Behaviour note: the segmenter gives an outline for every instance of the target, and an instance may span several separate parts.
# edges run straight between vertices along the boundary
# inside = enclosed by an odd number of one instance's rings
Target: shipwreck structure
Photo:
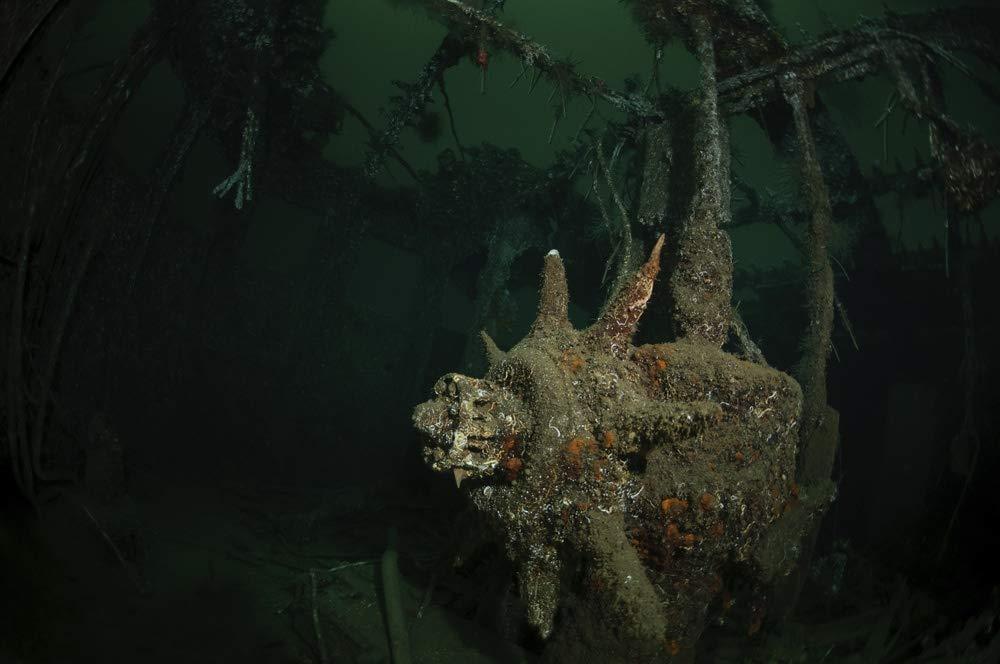
[[[552,632],[557,608],[571,597],[576,601],[571,638],[588,652],[604,652],[623,661],[641,661],[658,653],[693,653],[709,603],[722,591],[724,568],[734,562],[759,563],[755,550],[765,532],[800,496],[793,477],[802,392],[792,378],[771,368],[742,360],[704,339],[685,338],[675,343],[632,346],[632,336],[654,288],[663,240],[661,235],[648,260],[622,287],[595,323],[584,331],[573,330],[567,316],[567,287],[562,261],[555,250],[546,255],[538,316],[528,336],[506,353],[484,337],[491,366],[482,380],[451,373],[436,383],[434,399],[417,407],[413,421],[429,440],[424,453],[433,469],[452,472],[469,487],[472,503],[501,537],[516,570],[530,621],[544,637]],[[777,572],[773,565],[755,566],[765,578]]]
[[[667,119],[666,107],[647,106],[643,97],[625,96],[550,59],[545,49],[498,23],[492,15],[456,2],[429,2],[458,25],[482,25],[494,42],[553,78],[562,92],[599,98],[629,114],[641,129],[645,161],[634,221],[615,189],[600,141],[592,147],[594,179],[606,181],[623,223],[617,237],[618,275],[609,300],[595,324],[579,332],[568,323],[565,271],[556,249],[545,257],[538,315],[527,337],[504,353],[484,334],[490,366],[482,380],[452,373],[436,382],[433,398],[415,409],[414,424],[425,436],[424,456],[433,469],[452,472],[514,565],[529,621],[544,638],[552,634],[560,607],[563,619],[547,654],[558,662],[596,652],[612,661],[652,661],[665,654],[691,661],[708,614],[729,608],[718,597],[732,573],[754,588],[746,633],[758,631],[768,609],[765,587],[779,595],[778,615],[794,604],[801,580],[789,575],[816,535],[813,524],[836,493],[830,477],[838,441],[838,414],[827,405],[826,366],[836,310],[849,330],[847,315],[835,293],[829,253],[834,211],[814,132],[816,82],[825,76],[843,80],[887,67],[899,85],[896,98],[931,125],[931,145],[947,195],[957,209],[974,211],[997,194],[998,153],[944,115],[928,52],[899,41],[913,18],[894,16],[792,52],[769,26],[763,12],[752,2],[629,3],[655,45],[680,37],[699,61],[701,87]],[[731,306],[733,265],[727,226],[732,224],[727,114],[758,109],[766,130],[800,163],[806,233],[798,242],[805,261],[807,322],[795,380],[769,367]],[[676,342],[633,346],[632,339],[659,272],[664,236],[660,234],[645,265],[635,265],[642,239],[664,230],[667,275],[661,284]],[[864,36],[886,39],[877,47],[862,43]],[[741,357],[722,349],[731,337]],[[924,74],[918,86],[911,77],[915,67]],[[963,165],[950,162],[961,151]]]
[[[947,109],[943,72],[954,69],[995,102],[1000,94],[990,76],[1000,69],[1000,9],[984,7],[883,14],[793,45],[773,26],[764,0],[625,0],[655,58],[647,81],[605,82],[506,22],[504,0],[410,0],[446,28],[425,62],[371,120],[352,104],[346,81],[330,80],[318,63],[332,41],[323,0],[155,0],[118,56],[74,70],[74,48],[99,3],[14,0],[0,12],[0,143],[13,158],[0,160],[0,437],[0,457],[15,493],[37,512],[67,488],[82,484],[121,523],[127,443],[114,432],[138,384],[182,410],[184,387],[208,378],[184,350],[193,337],[211,348],[234,345],[229,325],[265,297],[236,265],[260,202],[288,204],[316,221],[299,280],[271,281],[275,320],[257,321],[260,374],[285,380],[287,422],[325,414],[309,433],[324,443],[367,437],[407,441],[409,407],[425,398],[434,347],[461,347],[467,375],[478,328],[512,330],[514,266],[545,252],[538,316],[525,338],[503,351],[484,334],[488,367],[481,378],[449,372],[412,415],[430,468],[453,474],[477,521],[510,562],[540,651],[553,662],[603,655],[606,661],[693,660],[709,619],[727,615],[742,639],[792,612],[809,562],[819,519],[836,493],[831,474],[839,441],[838,414],[827,402],[827,364],[835,325],[854,336],[830,266],[835,230],[885,240],[875,196],[941,199],[943,274],[961,279],[964,417],[958,440],[968,449],[967,481],[938,546],[943,553],[980,453],[970,238],[960,227],[996,199],[1000,182],[1000,150]],[[472,65],[488,94],[498,87],[486,69],[506,56],[521,68],[501,93],[515,95],[547,86],[552,117],[538,122],[541,137],[560,136],[573,98],[588,104],[586,118],[545,170],[529,164],[513,150],[462,143],[444,78],[451,68]],[[729,230],[748,223],[774,223],[801,255],[801,334],[785,331],[793,359],[770,366],[733,305],[734,269]],[[881,120],[903,113],[927,132],[928,159],[912,168],[866,176],[822,98],[828,85],[882,75],[889,94]],[[145,84],[167,69],[176,82],[178,109],[146,173],[123,162],[115,143]],[[801,196],[773,196],[739,181],[730,167],[729,120],[738,115],[756,123],[779,156],[798,167]],[[386,313],[351,300],[364,242],[372,238],[404,257],[417,296]],[[581,330],[569,324],[566,267],[556,249],[604,263],[608,296],[594,323]],[[215,206],[198,230],[178,228],[177,191],[187,168],[207,141],[226,163],[225,170],[191,188]],[[411,168],[401,144],[439,102],[455,147],[441,152],[433,174]],[[460,274],[472,294],[468,327],[437,338],[446,288]],[[695,57],[700,84],[686,93],[658,78],[665,49],[677,43]],[[327,157],[326,142],[347,126],[369,138],[364,164],[341,164]],[[91,423],[88,450],[72,435],[84,413]],[[635,343],[639,321],[660,334],[655,343]],[[239,402],[229,423],[264,410]],[[240,391],[256,372],[229,374]],[[597,302],[596,291],[574,294],[574,301]],[[398,164],[403,183],[385,175]],[[737,585],[741,604],[728,614]],[[581,232],[593,220],[600,233]]]

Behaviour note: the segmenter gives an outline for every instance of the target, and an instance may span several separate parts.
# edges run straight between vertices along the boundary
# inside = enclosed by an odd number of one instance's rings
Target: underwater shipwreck
[[[0,10],[0,421],[3,504],[0,521],[0,662],[580,662],[1000,662],[1000,579],[995,562],[1000,499],[990,481],[1000,465],[996,286],[1000,281],[1000,10],[989,3],[811,3],[717,0],[528,3],[502,0],[382,0],[354,3],[277,0],[9,0]]]

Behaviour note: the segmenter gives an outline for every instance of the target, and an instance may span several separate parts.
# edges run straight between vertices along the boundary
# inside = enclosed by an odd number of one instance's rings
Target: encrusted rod
[[[586,332],[587,338],[596,345],[605,347],[615,356],[622,357],[627,354],[638,324],[648,304],[660,267],[660,259],[665,239],[662,233],[657,240],[645,264],[627,279],[622,279],[613,295],[609,300],[598,319]]]
[[[798,252],[804,257],[808,256],[808,251],[806,246],[799,236],[794,233],[778,212],[775,212],[772,220]],[[861,350],[856,337],[845,306],[840,298],[834,289],[833,298],[835,307],[841,323],[851,340],[853,346],[855,350]],[[841,266],[842,273],[847,277],[846,270]],[[836,260],[834,256],[830,256],[831,259]]]
[[[568,63],[554,59],[544,46],[534,41],[527,36],[508,27],[487,12],[474,8],[459,0],[423,0],[426,6],[475,36],[485,27],[489,36],[488,42],[491,46],[501,48],[519,57],[524,64],[557,80],[558,84],[565,87],[565,92],[599,98],[622,112],[650,119],[663,120],[663,114],[650,102],[638,95],[629,95],[613,89],[597,77],[577,74]]]
[[[234,205],[237,210],[241,210],[245,203],[251,202],[253,198],[253,185],[254,179],[253,172],[255,160],[256,146],[259,136],[261,124],[256,110],[252,107],[248,107],[241,135],[241,149],[237,164],[236,170],[219,183],[214,189],[212,193],[220,198],[224,198],[231,189],[235,188]]]
[[[883,48],[897,44],[919,47],[938,57],[946,57],[945,48],[964,48],[991,62],[1000,58],[995,44],[977,34],[975,22],[956,11],[891,16],[889,21],[865,21],[855,28],[836,33],[791,51],[777,60],[718,81],[719,108],[726,115],[746,112],[770,102],[780,91],[776,81],[782,74],[793,73],[806,80],[813,80],[830,75],[841,81],[860,78],[884,66]],[[619,110],[652,120],[663,120],[663,112],[641,97],[622,93],[609,87],[599,78],[576,73],[569,65],[551,57],[544,46],[509,28],[495,18],[458,0],[424,0],[425,5],[475,34],[484,24],[490,31],[490,43],[517,55],[525,65],[567,82],[569,91],[602,99]],[[970,32],[973,38],[962,40],[963,32]],[[992,10],[986,10],[992,17],[998,14]]]
[[[569,301],[568,288],[564,265],[557,250],[553,249],[545,256],[543,266],[541,291],[537,317],[532,326],[532,333],[541,335],[564,332],[571,328],[568,316],[568,305]]]
[[[615,607],[614,611],[634,618],[620,625],[624,637],[638,649],[647,644],[659,644],[670,629],[678,627],[668,622],[663,605],[643,564],[634,548],[622,545],[621,535],[626,529],[622,513],[609,514],[596,509],[589,512],[578,545],[590,555],[588,568],[604,594],[602,600]]]
[[[943,13],[939,22],[929,21],[933,13],[891,17],[886,21],[865,20],[854,28],[832,34],[788,52],[780,58],[758,67],[731,76],[719,82],[718,89],[721,106],[727,114],[741,113],[766,104],[780,92],[779,78],[790,73],[804,81],[830,76],[839,81],[859,79],[887,65],[886,54],[898,49],[917,49],[936,59],[942,59],[961,68],[961,63],[945,49],[950,48],[968,50],[990,62],[998,57],[996,45],[974,38],[962,40],[963,31],[974,36],[977,26],[971,22],[949,23]]]
[[[651,447],[665,445],[696,436],[721,420],[723,413],[719,404],[709,401],[695,401],[691,402],[651,402],[635,404],[625,404],[614,413],[614,419],[621,430],[633,433],[646,445]]]
[[[802,80],[793,73],[781,78],[782,91],[792,110],[801,159],[803,184],[811,212],[806,245],[806,266],[807,272],[806,291],[808,322],[803,341],[803,351],[797,377],[803,387],[803,407],[800,439],[807,442],[820,423],[827,406],[826,369],[830,348],[834,309],[833,275],[827,249],[832,221],[832,211],[828,192],[816,150],[805,105],[805,86]]]
[[[464,151],[458,140],[450,104],[444,84],[444,72],[459,62],[466,50],[467,44],[449,33],[443,39],[413,84],[394,83],[403,90],[405,96],[393,98],[393,108],[386,113],[386,123],[383,131],[372,137],[370,150],[366,161],[365,172],[368,177],[373,178],[378,175],[382,168],[387,155],[391,154],[401,162],[415,180],[419,179],[397,153],[395,147],[399,140],[402,129],[413,122],[418,115],[423,112],[432,99],[432,90],[435,84],[440,86],[450,121],[451,129],[460,153],[464,160]],[[483,46],[488,23],[480,22],[476,40],[481,47],[476,59],[488,57]],[[489,10],[481,13],[486,18],[492,18],[492,14],[502,8],[503,1],[493,1]],[[486,60],[481,60],[480,65],[483,69],[483,85],[485,85]],[[360,118],[360,113],[354,112],[356,116]]]
[[[355,118],[368,132],[371,139],[377,144],[379,143],[380,133],[362,113],[355,107],[351,104],[345,102],[344,107],[345,111]],[[419,182],[419,176],[412,167],[399,152],[396,148],[390,145],[385,145],[385,152],[391,155],[410,176],[415,182]]]
[[[728,129],[719,111],[717,89],[715,54],[711,27],[704,16],[692,16],[691,21],[701,73],[701,88],[695,111],[695,134],[692,147],[694,162],[694,191],[687,217],[679,229],[673,249],[676,260],[669,282],[674,308],[674,321],[678,336],[707,342],[719,347],[725,342],[730,326],[732,283],[732,256],[730,239],[722,227],[728,223],[730,215],[729,163]]]
[[[603,151],[603,143],[599,138],[593,146],[593,150],[596,154],[598,164],[610,193],[618,209],[621,220],[620,230],[616,237],[609,217],[600,196],[597,196],[597,201],[608,228],[609,234],[609,240],[613,243],[612,252],[605,267],[605,276],[612,262],[620,250],[622,254],[618,261],[618,268],[615,277],[612,292],[616,292],[629,277],[631,272],[635,267],[632,263],[632,243],[631,222],[628,212],[615,184],[612,173],[613,163],[609,166]],[[598,193],[596,177],[593,186],[595,193]],[[617,151],[621,146],[621,142],[613,154],[613,158],[617,155]]]
[[[387,155],[393,154],[403,128],[409,125],[421,113],[431,101],[433,87],[441,80],[446,69],[454,65],[461,56],[462,44],[448,34],[439,45],[420,73],[416,81],[411,84],[395,83],[404,92],[404,96],[393,98],[393,108],[386,113],[386,122],[382,131],[371,139],[371,147],[366,161],[365,174],[372,179],[380,173]]]

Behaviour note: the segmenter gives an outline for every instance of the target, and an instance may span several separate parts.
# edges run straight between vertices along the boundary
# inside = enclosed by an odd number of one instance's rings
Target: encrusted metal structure
[[[449,373],[413,415],[431,468],[452,473],[514,565],[531,624],[550,641],[545,656],[564,662],[585,655],[615,661],[692,656],[707,617],[724,603],[713,600],[733,577],[750,586],[754,602],[768,592],[784,612],[795,606],[797,582],[769,584],[797,564],[807,570],[815,521],[833,495],[831,471],[839,439],[837,413],[827,405],[827,365],[836,313],[848,325],[829,262],[836,226],[882,230],[873,196],[885,193],[943,197],[945,273],[962,253],[959,220],[983,211],[1000,192],[1000,150],[947,109],[942,71],[954,68],[996,101],[996,85],[968,62],[1000,70],[999,9],[985,6],[873,17],[797,45],[786,41],[757,0],[625,0],[659,61],[666,46],[678,41],[698,59],[701,86],[690,93],[662,87],[655,68],[645,89],[588,74],[501,19],[505,1],[415,0],[447,27],[439,46],[388,103],[378,128],[353,107],[338,82],[325,80],[318,63],[330,40],[323,0],[156,0],[126,48],[111,62],[73,72],[71,38],[91,19],[92,3],[16,0],[0,12],[0,138],[12,158],[0,163],[0,217],[0,315],[5,321],[0,353],[2,458],[20,494],[37,507],[44,491],[78,477],[73,446],[57,444],[69,402],[63,349],[89,280],[114,317],[92,324],[109,368],[129,358],[132,308],[163,213],[200,136],[209,136],[231,162],[230,174],[201,188],[230,199],[204,247],[170,246],[164,253],[200,261],[200,270],[239,251],[254,205],[266,198],[288,201],[323,217],[325,265],[311,283],[330,283],[341,294],[365,233],[420,256],[423,291],[436,292],[478,253],[487,256],[476,283],[475,324],[498,327],[514,260],[557,242],[563,249],[578,219],[597,216],[574,186],[587,174],[607,231],[615,288],[597,323],[576,331],[567,320],[568,287],[559,254],[545,256],[539,314],[528,336],[505,353],[487,339],[490,367],[481,379]],[[521,62],[521,72],[504,90],[516,95],[544,80],[554,100],[550,141],[574,96],[590,102],[591,109],[567,152],[544,174],[512,152],[460,144],[445,90],[445,73],[467,61],[483,69],[501,51]],[[804,255],[804,327],[794,379],[769,367],[732,308],[733,260],[727,228],[733,225],[730,186],[742,187],[751,204],[736,211],[737,223],[768,221],[780,226]],[[898,108],[927,128],[929,161],[908,172],[867,177],[822,101],[825,86],[886,72],[891,89],[879,127]],[[132,172],[118,165],[112,143],[132,99],[160,63],[166,63],[183,86],[183,107],[151,173]],[[752,117],[782,157],[798,157],[804,196],[777,202],[731,177],[727,116]],[[439,87],[458,153],[443,152],[435,174],[414,172],[400,152],[401,140],[430,108]],[[323,156],[326,142],[351,118],[371,137],[364,167],[336,164]],[[633,333],[654,291],[676,335],[672,343],[633,346]],[[443,300],[440,293],[417,303],[403,337],[430,336]],[[378,177],[391,157],[405,168],[416,186],[390,190]],[[64,89],[69,77],[96,75],[93,94],[77,100]],[[422,379],[431,344],[405,358],[414,384]],[[973,357],[971,300],[965,288],[966,357]],[[617,112],[601,131],[586,127],[598,107]],[[87,392],[115,394],[118,378],[109,369],[97,388]],[[968,370],[966,423],[971,423],[975,380]],[[627,153],[636,165],[629,190],[620,157]],[[617,210],[607,213],[598,184],[605,184]],[[763,611],[751,607],[750,633],[760,629]],[[723,350],[735,335],[742,356]],[[653,251],[640,267],[643,241]],[[958,261],[966,285],[970,267]]]
[[[661,236],[646,263],[622,286],[596,322],[585,330],[574,330],[567,317],[568,294],[563,264],[557,251],[545,256],[539,310],[529,335],[505,353],[484,336],[491,365],[483,379],[448,373],[435,384],[434,398],[415,408],[414,423],[426,436],[425,457],[434,470],[449,471],[468,489],[472,504],[504,544],[516,570],[529,621],[543,637],[551,635],[560,604],[575,606],[574,634],[590,634],[586,650],[628,661],[661,653],[691,653],[701,631],[707,606],[722,589],[721,568],[735,562],[750,562],[760,537],[797,497],[794,468],[801,395],[797,382],[781,372],[736,357],[700,340],[632,346],[633,333],[653,291],[660,264]]]

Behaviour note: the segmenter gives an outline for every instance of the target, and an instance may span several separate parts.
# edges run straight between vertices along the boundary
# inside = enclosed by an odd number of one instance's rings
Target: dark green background
[[[390,0],[330,1],[325,22],[337,33],[320,64],[329,81],[377,126],[381,124],[380,110],[397,90],[391,81],[413,81],[446,32],[421,9]],[[542,167],[573,138],[589,106],[589,100],[574,100],[550,145],[547,140],[553,114],[544,81],[529,96],[526,82],[510,88],[521,64],[509,56],[493,53],[490,62],[486,95],[479,94],[479,70],[472,61],[447,71],[446,80],[461,140],[466,146],[484,142],[518,149],[529,162]],[[625,6],[611,0],[509,0],[502,20],[549,46],[552,55],[571,57],[582,72],[593,73],[619,88],[630,74],[648,80],[653,54]],[[182,89],[167,65],[161,64],[137,93],[121,126],[117,142],[122,155],[137,169],[150,169],[180,109]],[[882,130],[875,127],[893,85],[882,74],[854,83],[821,85],[822,98],[831,107],[865,172],[882,160]],[[865,15],[878,16],[885,6],[899,12],[925,10],[950,4],[932,0],[860,1],[778,0],[772,3],[771,15],[789,42],[812,40],[826,29],[851,25]],[[284,270],[310,238],[313,223],[305,214],[262,199],[254,211],[256,229],[247,248],[273,269]],[[731,119],[734,171],[761,191],[792,192],[797,188],[795,165],[779,163],[761,131],[749,118],[741,116]],[[79,46],[79,67],[113,58],[148,10],[148,4],[131,0],[106,0]],[[196,224],[210,223],[211,186],[232,171],[212,142],[202,138],[183,185],[181,216]],[[901,219],[893,199],[879,201],[889,236],[910,249],[943,239],[943,217],[927,203],[908,204]],[[961,73],[949,68],[944,71],[950,112],[960,120],[972,123],[993,141],[1000,135],[1000,122],[991,105]],[[732,231],[737,263],[765,266],[795,259],[789,244],[775,228],[754,225]],[[904,124],[901,110],[890,118],[887,139],[890,171],[897,162],[909,168],[918,152],[927,158],[927,128],[912,120]],[[350,117],[341,135],[331,137],[325,154],[339,163],[361,165],[365,156],[367,133]],[[434,142],[424,142],[413,132],[405,132],[401,145],[404,156],[418,170],[434,168],[437,153],[454,145],[446,126]],[[659,70],[664,83],[686,90],[698,84],[693,58],[676,44],[666,50]],[[991,235],[1000,231],[995,205],[984,213],[985,226]],[[385,182],[410,183],[407,175],[391,165]],[[974,60],[967,63],[986,77],[998,78]],[[86,89],[88,77],[81,77],[80,90]],[[269,222],[277,214],[283,223]]]

